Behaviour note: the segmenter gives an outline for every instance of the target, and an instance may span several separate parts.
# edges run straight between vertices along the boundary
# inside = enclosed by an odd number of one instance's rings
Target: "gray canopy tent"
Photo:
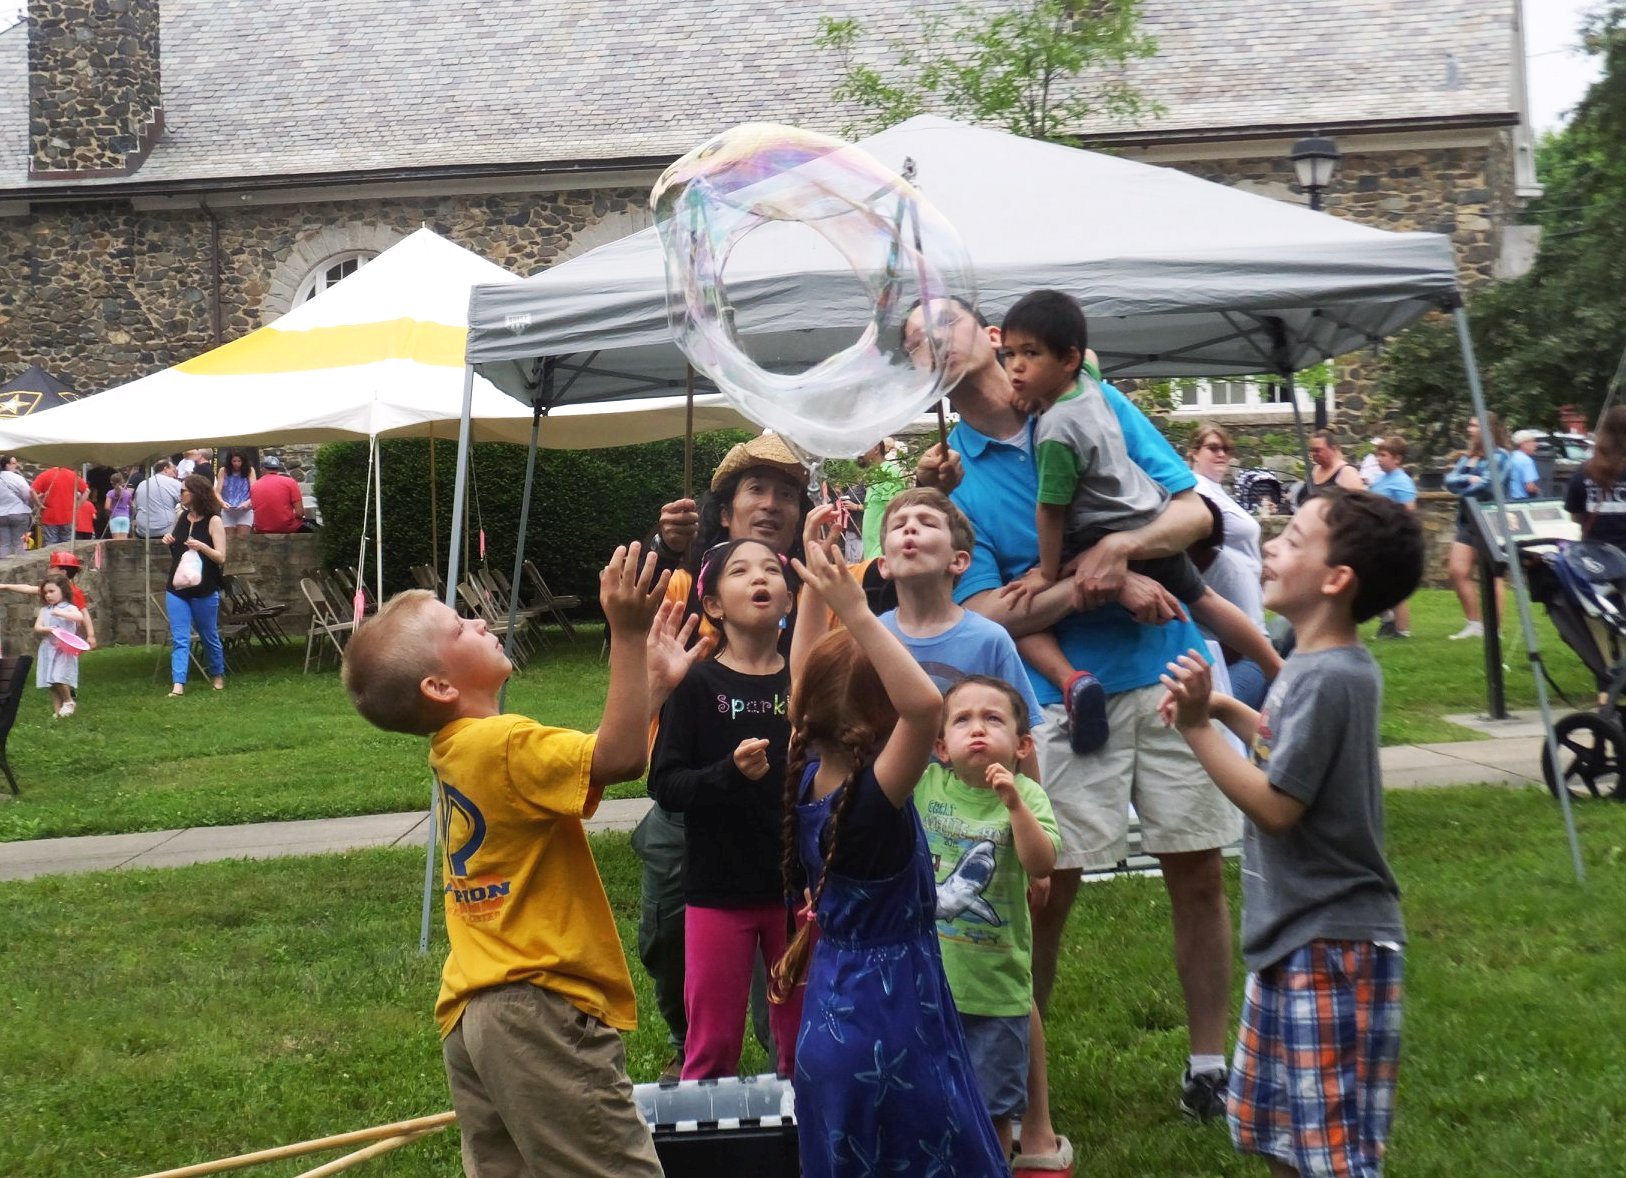
[[[1175,171],[922,115],[858,143],[877,160],[900,174],[911,160],[916,187],[958,230],[974,265],[981,309],[994,319],[1029,289],[1051,286],[1075,294],[1089,315],[1091,340],[1107,375],[1157,377],[1275,374],[1290,386],[1295,371],[1378,342],[1435,309],[1455,313],[1474,406],[1486,438],[1492,436],[1462,308],[1451,241],[1439,234],[1385,232]],[[560,405],[671,394],[683,388],[688,367],[668,328],[664,264],[659,238],[652,227],[518,283],[473,288],[469,310],[468,367],[534,410],[534,422]],[[751,235],[728,267],[727,283],[737,331],[763,366],[796,372],[843,346],[871,314],[842,262],[807,233],[774,224]],[[1507,553],[1530,657],[1539,658],[1522,573],[1510,538]],[[1578,876],[1581,864],[1565,791],[1559,790]],[[1545,685],[1538,673],[1537,692],[1556,766]],[[456,502],[464,495],[465,445],[460,450]]]

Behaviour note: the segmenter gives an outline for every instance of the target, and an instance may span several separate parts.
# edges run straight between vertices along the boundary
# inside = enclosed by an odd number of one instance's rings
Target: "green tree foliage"
[[[681,495],[683,443],[677,439],[644,445],[585,451],[539,450],[526,550],[556,593],[578,593],[587,601],[596,601],[598,572],[616,545],[651,535],[662,504]],[[386,591],[411,587],[410,565],[435,563],[432,520],[438,520],[439,566],[444,576],[450,532],[456,458],[454,443],[436,441],[433,497],[427,440],[384,440],[380,445],[382,478]],[[468,564],[480,565],[479,532],[485,532],[487,559],[506,575],[511,572],[524,482],[525,448],[496,443],[473,446]],[[365,443],[336,443],[322,447],[317,458],[317,494],[323,515],[322,554],[326,566],[354,566],[360,541],[368,459]],[[710,474],[730,446],[750,435],[726,430],[696,436],[693,467],[697,490],[706,488]],[[374,542],[368,538],[367,563],[371,569]]]
[[[859,19],[824,17],[815,45],[841,55],[842,75],[833,97],[854,103],[867,112],[866,120],[848,132],[880,130],[928,110],[945,110],[954,117],[1042,140],[1073,136],[1090,116],[1101,113],[1128,120],[1157,112],[1124,78],[1108,69],[1155,53],[1155,41],[1137,30],[1141,0],[1023,0],[1019,3],[962,5],[947,14],[922,7],[913,11],[914,34],[907,39],[889,38],[875,51]]]
[[[1594,9],[1581,27],[1582,44],[1602,61],[1602,72],[1563,131],[1546,137],[1538,149],[1538,170],[1545,192],[1525,215],[1542,229],[1541,249],[1530,272],[1518,279],[1481,288],[1467,301],[1475,352],[1491,407],[1514,425],[1556,425],[1558,405],[1572,402],[1591,415],[1601,406],[1626,345],[1626,189],[1626,4],[1613,0]],[[1433,315],[1400,337],[1387,349],[1382,386],[1416,427],[1420,442],[1459,437],[1468,413],[1467,384],[1452,320]]]

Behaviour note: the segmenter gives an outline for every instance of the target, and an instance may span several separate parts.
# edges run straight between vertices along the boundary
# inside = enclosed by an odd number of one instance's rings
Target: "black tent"
[[[49,374],[37,365],[33,365],[16,377],[0,385],[0,419],[23,417],[38,411],[53,408],[76,399],[78,395],[66,384]]]

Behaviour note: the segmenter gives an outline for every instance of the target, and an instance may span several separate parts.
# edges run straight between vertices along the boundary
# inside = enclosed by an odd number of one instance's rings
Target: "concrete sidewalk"
[[[345,818],[309,820],[0,843],[0,881],[118,868],[164,867],[228,859],[247,859],[328,853],[380,846],[424,846],[428,832],[426,811]],[[1396,789],[1487,783],[1542,787],[1539,724],[1532,730],[1515,722],[1500,729],[1509,733],[1483,741],[1397,746],[1381,750],[1385,786]],[[647,798],[605,801],[587,825],[590,831],[632,830],[649,805]]]

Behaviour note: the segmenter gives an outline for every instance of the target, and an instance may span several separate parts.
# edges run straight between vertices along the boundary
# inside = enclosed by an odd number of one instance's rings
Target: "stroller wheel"
[[[1542,759],[1544,777],[1553,797],[1557,798],[1560,780],[1573,799],[1604,798],[1615,796],[1620,788],[1623,758],[1626,754],[1626,734],[1618,724],[1591,713],[1572,713],[1553,726],[1558,748],[1559,766],[1554,765],[1548,750],[1544,745]]]

